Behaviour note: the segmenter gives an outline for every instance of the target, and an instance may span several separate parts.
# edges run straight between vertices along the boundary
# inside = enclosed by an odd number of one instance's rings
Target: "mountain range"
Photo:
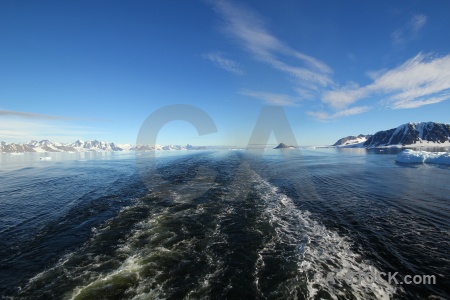
[[[377,132],[371,135],[367,135],[361,134],[357,136],[348,136],[340,139],[332,146],[343,148],[372,148],[395,147],[450,147],[450,124],[431,122],[420,122],[418,123],[409,123],[401,125],[399,127]],[[49,152],[74,152],[97,151],[119,151],[130,150],[141,151],[164,150],[196,150],[207,149],[204,147],[196,147],[189,145],[184,146],[178,145],[154,145],[156,146],[142,145],[118,144],[95,140],[87,140],[89,141],[78,140],[72,143],[62,143],[45,140],[38,141],[34,140],[24,143],[10,143],[0,142],[0,153]],[[275,148],[288,148],[288,146],[281,144]]]
[[[97,151],[115,151],[134,150],[138,151],[157,150],[193,150],[204,149],[204,147],[196,147],[189,145],[184,146],[176,145],[168,145],[164,146],[160,145],[150,146],[139,146],[141,145],[134,146],[127,144],[118,144],[95,140],[84,141],[82,140],[78,140],[72,143],[64,143],[54,142],[47,140],[36,141],[36,139],[25,143],[12,143],[8,144],[4,142],[0,142],[0,152],[9,153],[40,152],[74,152]]]
[[[383,131],[380,131],[372,135],[349,136],[338,140],[333,146],[345,148],[367,148],[390,147],[445,147],[450,146],[450,124],[431,122],[420,122],[418,123],[409,123],[401,125],[398,127]]]

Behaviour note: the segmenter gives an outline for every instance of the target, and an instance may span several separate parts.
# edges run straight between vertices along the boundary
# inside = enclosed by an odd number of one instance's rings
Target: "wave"
[[[195,190],[205,190],[201,181],[185,190],[178,183],[159,183],[147,196],[136,200],[136,204],[122,209],[118,215],[93,231],[92,238],[78,250],[66,255],[59,263],[35,276],[21,290],[18,296],[38,299],[47,297],[73,299],[116,297],[131,299],[200,298],[227,297],[283,299],[328,297],[334,299],[341,297],[360,299],[388,299],[395,292],[395,288],[382,279],[375,282],[348,283],[344,277],[348,272],[380,272],[371,263],[352,250],[353,244],[348,238],[328,229],[306,210],[299,210],[294,200],[281,192],[277,187],[265,180],[249,167],[245,166],[239,179],[247,181],[233,185],[228,181],[203,182],[210,189],[201,196]],[[231,165],[229,159],[216,165],[221,172],[236,173],[236,162]],[[233,189],[250,187],[245,199],[235,190],[230,191],[230,184]],[[331,281],[326,275],[331,273],[336,276]]]

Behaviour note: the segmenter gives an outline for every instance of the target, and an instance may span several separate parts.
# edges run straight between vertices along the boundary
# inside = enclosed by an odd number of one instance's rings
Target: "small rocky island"
[[[274,148],[275,149],[295,149],[295,147],[286,145],[287,144],[281,143],[279,145]]]

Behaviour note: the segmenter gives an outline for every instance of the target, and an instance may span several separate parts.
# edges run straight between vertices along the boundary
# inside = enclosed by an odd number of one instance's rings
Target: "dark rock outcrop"
[[[291,146],[287,146],[286,144],[282,143],[279,144],[279,145],[274,148],[275,149],[292,149],[295,147]]]

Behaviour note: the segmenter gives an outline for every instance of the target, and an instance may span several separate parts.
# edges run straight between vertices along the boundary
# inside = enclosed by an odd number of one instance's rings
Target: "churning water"
[[[134,154],[68,158],[56,157],[50,161],[40,161],[33,156],[2,158],[0,177],[0,288],[2,297],[18,299],[364,299],[420,298],[445,299],[450,298],[450,202],[449,167],[434,165],[404,165],[396,163],[394,153],[361,150],[316,149],[312,150],[269,150],[261,157],[249,151],[193,151],[162,153],[155,158],[157,169],[146,170],[139,165],[154,159],[144,155],[137,160]],[[384,276],[375,280],[349,281],[346,276],[352,272],[361,274],[398,273],[396,283]],[[435,284],[399,284],[404,275],[435,275]]]

